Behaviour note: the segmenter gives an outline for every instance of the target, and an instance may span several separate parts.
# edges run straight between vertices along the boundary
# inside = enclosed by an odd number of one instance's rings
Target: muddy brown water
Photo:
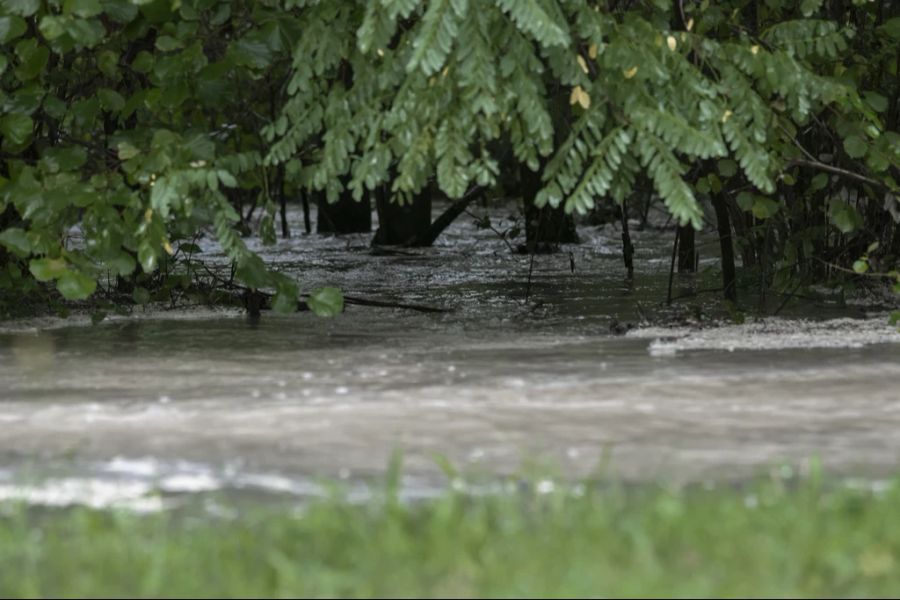
[[[185,310],[144,312],[92,326],[69,320],[6,324],[0,332],[0,499],[21,499],[40,504],[130,505],[149,509],[186,494],[303,496],[320,492],[319,479],[342,481],[357,490],[381,478],[394,450],[404,453],[404,492],[412,497],[434,493],[447,484],[434,457],[443,456],[465,473],[484,478],[521,472],[536,463],[561,478],[583,477],[603,467],[624,479],[687,481],[746,478],[777,465],[818,457],[832,474],[878,479],[896,473],[900,452],[900,336],[881,314],[862,321],[866,311],[827,303],[788,307],[787,317],[727,327],[706,326],[719,309],[714,297],[669,311],[699,321],[703,328],[657,329],[646,326],[625,336],[610,335],[611,321],[635,322],[663,314],[671,232],[636,231],[637,275],[633,285],[625,281],[615,228],[582,228],[583,243],[555,256],[537,256],[528,303],[524,301],[529,259],[510,254],[504,243],[464,217],[431,249],[401,255],[371,256],[364,236],[329,238],[299,236],[264,251],[270,259],[311,286],[334,283],[357,295],[452,307],[446,315],[353,306],[336,319],[319,319],[307,313],[250,320],[236,311]],[[676,292],[715,285],[714,272],[676,283]],[[704,268],[716,264],[712,245],[701,254]],[[206,254],[216,262],[216,245],[205,241]]]

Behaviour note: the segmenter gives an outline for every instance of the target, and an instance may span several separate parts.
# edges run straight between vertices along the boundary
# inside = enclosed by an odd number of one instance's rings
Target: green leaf
[[[852,135],[843,140],[843,145],[848,156],[852,158],[860,158],[866,155],[867,149],[867,144],[862,137],[856,135]]]
[[[233,188],[237,186],[237,182],[233,175],[229,172],[222,169],[217,170],[218,177],[221,183],[227,187]]]
[[[125,106],[125,100],[117,91],[107,88],[98,89],[96,93],[100,101],[102,107],[107,110],[115,112],[119,111]]]
[[[752,212],[755,217],[762,220],[772,217],[779,211],[781,204],[777,201],[767,197],[761,196],[755,196],[753,200]]]
[[[718,168],[719,172],[722,177],[729,178],[733,176],[737,173],[738,167],[737,163],[735,161],[728,159],[718,160]]]
[[[42,160],[51,173],[70,171],[78,168],[85,164],[87,160],[87,154],[84,148],[75,146],[71,147],[61,147],[49,148],[43,152]]]
[[[67,272],[66,262],[62,259],[41,258],[43,259],[32,259],[29,264],[29,270],[34,277],[39,281],[45,282],[58,278]]]
[[[0,43],[7,43],[21,36],[26,31],[27,27],[25,20],[23,18],[16,16],[4,16],[0,18]]]
[[[831,222],[838,230],[845,234],[850,233],[862,227],[864,224],[863,218],[855,208],[846,202],[836,199],[832,199],[828,208],[828,215]]]
[[[125,252],[120,252],[113,258],[105,260],[106,267],[107,265],[114,275],[125,276],[132,274],[137,266],[136,262],[132,256]]]
[[[888,99],[884,96],[875,92],[868,91],[863,94],[865,102],[874,110],[877,112],[883,113],[887,111],[889,104]]]
[[[41,0],[3,0],[2,5],[3,9],[9,13],[19,15],[23,17],[28,17],[35,13],[40,7]]]
[[[132,69],[140,73],[147,73],[151,71],[155,63],[154,56],[148,52],[141,50],[137,55],[131,65]]]
[[[15,72],[18,79],[24,82],[34,78],[43,70],[48,61],[50,53],[48,48],[38,44],[37,40],[33,39],[24,39],[17,44],[15,48],[15,52],[21,62]]]
[[[117,149],[118,157],[122,160],[128,160],[140,154],[140,150],[130,143],[126,141],[122,141],[117,145]]]
[[[59,278],[57,282],[57,289],[67,300],[84,300],[96,291],[97,283],[95,279],[80,272],[81,271],[67,270]]]
[[[102,12],[102,8],[99,0],[65,0],[63,7],[64,14],[74,14],[80,17],[87,18],[95,16]]]
[[[804,17],[809,17],[819,10],[824,0],[803,0],[800,4],[801,11]]]
[[[272,302],[272,309],[281,313],[291,313],[297,311],[299,291],[296,283],[289,279],[280,277],[277,283],[276,293]]]
[[[829,179],[828,175],[824,173],[820,173],[813,177],[811,181],[810,187],[811,191],[818,191],[824,189],[828,185]]]
[[[137,305],[146,305],[150,300],[150,292],[146,288],[140,287],[136,287],[133,292],[133,299]]]
[[[12,113],[0,118],[0,133],[8,141],[15,145],[20,146],[24,144],[30,139],[33,128],[33,121],[29,116],[18,113]]]
[[[247,254],[239,261],[236,272],[236,277],[252,288],[257,289],[268,287],[272,282],[265,264],[259,256],[255,254]]]
[[[24,257],[31,253],[31,244],[24,230],[17,228],[8,228],[0,233],[0,243],[18,256]]]
[[[67,33],[72,40],[80,47],[92,48],[102,41],[106,34],[106,30],[98,19],[68,19],[64,25]]]
[[[140,263],[144,272],[149,273],[155,270],[157,265],[158,257],[157,253],[153,245],[146,241],[140,244],[138,250],[138,260]]]
[[[316,290],[309,296],[307,303],[310,308],[317,316],[324,317],[332,317],[338,315],[343,311],[344,303],[343,295],[340,289],[332,287],[324,287]]]
[[[39,29],[41,33],[47,41],[52,41],[66,34],[65,22],[68,20],[64,17],[51,15],[47,15],[42,18],[39,25]]]
[[[263,41],[244,38],[233,42],[229,48],[229,56],[239,65],[248,67],[252,69],[263,69],[270,65],[272,54],[272,49]]]
[[[102,0],[103,7],[104,11],[111,19],[120,23],[128,23],[134,20],[138,13],[137,2],[133,2],[128,0]]]
[[[879,29],[889,37],[896,41],[900,41],[900,17],[895,17],[886,21]]]
[[[171,36],[164,35],[157,38],[155,46],[159,50],[163,52],[170,52],[182,48],[183,46],[182,42]]]

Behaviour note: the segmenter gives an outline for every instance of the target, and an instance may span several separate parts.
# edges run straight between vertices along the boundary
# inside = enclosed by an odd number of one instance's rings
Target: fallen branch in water
[[[343,295],[344,305],[368,306],[382,308],[393,308],[428,313],[450,313],[452,309],[428,305],[388,300],[383,300]],[[259,316],[262,310],[270,310],[274,294],[253,289],[242,286],[233,286],[240,292],[240,300],[251,316]],[[307,300],[310,296],[303,293],[298,300],[297,311],[306,311],[310,310]]]
[[[452,309],[443,308],[434,306],[392,301],[377,300],[344,295],[344,300],[345,304],[376,307],[389,308],[396,308],[428,313],[445,313],[452,312]]]

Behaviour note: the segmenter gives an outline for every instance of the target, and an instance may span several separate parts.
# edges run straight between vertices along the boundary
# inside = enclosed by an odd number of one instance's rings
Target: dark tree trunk
[[[439,236],[455,219],[461,215],[472,201],[479,197],[480,188],[476,188],[468,193],[462,198],[455,201],[436,219],[432,222],[427,230],[422,232],[407,242],[407,245],[415,247],[424,247],[431,246]]]
[[[5,210],[0,211],[0,232],[16,223],[18,215],[15,210],[12,204],[6,206]],[[0,267],[5,266],[9,260],[9,256],[6,250],[3,246],[0,246]]]
[[[417,238],[424,236],[431,226],[431,215],[432,201],[431,190],[427,187],[409,201],[402,203],[392,202],[386,185],[381,187],[381,192],[376,195],[376,205],[379,222],[379,226],[372,241],[372,245],[407,245]]]
[[[755,245],[751,229],[752,223],[748,223],[748,217],[749,213],[743,212],[733,199],[726,199],[727,206],[734,233],[738,239],[742,265],[744,269],[749,269],[755,267],[757,263]]]
[[[696,267],[695,230],[689,223],[688,225],[680,226],[678,230],[678,273],[695,272]]]
[[[278,198],[280,206],[280,211],[282,238],[286,239],[290,237],[290,231],[287,219],[287,199],[285,191],[285,168],[283,164],[280,164],[277,169],[275,181],[275,192]]]
[[[324,234],[338,234],[365,233],[370,232],[372,226],[370,193],[365,193],[360,201],[355,201],[348,190],[344,190],[338,200],[333,203],[328,203],[324,192],[313,192],[313,198],[316,202],[318,210],[317,223],[317,233]]]
[[[523,165],[520,169],[520,191],[524,204],[526,227],[526,252],[540,251],[544,252],[552,250],[562,243],[578,243],[579,241],[573,217],[565,213],[562,206],[555,209],[549,206],[538,208],[534,201],[537,194],[542,187],[541,174],[532,171]]]
[[[633,279],[634,273],[633,257],[634,253],[634,247],[632,243],[628,223],[628,217],[627,204],[623,201],[621,209],[622,236],[623,246],[623,257],[627,272],[628,279]]]
[[[758,35],[758,31],[759,27],[758,22],[758,0],[752,0],[747,3],[743,9],[743,19],[746,27],[751,35],[754,36]]]
[[[311,234],[311,222],[310,211],[309,192],[302,192],[302,203],[304,222],[304,226],[306,234]]]
[[[725,197],[720,193],[712,195],[712,203],[715,211],[720,244],[724,294],[725,299],[733,302],[737,301],[736,275],[731,224]]]

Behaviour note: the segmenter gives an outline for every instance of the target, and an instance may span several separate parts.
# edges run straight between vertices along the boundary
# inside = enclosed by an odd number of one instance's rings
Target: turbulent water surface
[[[335,284],[358,296],[451,308],[444,314],[352,306],[337,319],[319,319],[307,313],[250,320],[238,311],[153,311],[89,326],[77,320],[9,323],[0,331],[0,497],[42,504],[122,505],[152,509],[197,493],[250,498],[321,493],[320,480],[341,481],[354,494],[381,477],[395,449],[405,456],[404,491],[411,497],[432,494],[445,483],[436,457],[444,457],[464,472],[484,476],[521,472],[524,465],[537,464],[565,478],[590,474],[599,467],[629,480],[667,479],[677,481],[744,478],[775,465],[818,457],[833,473],[876,478],[895,473],[900,455],[900,336],[884,317],[826,303],[785,308],[787,316],[722,327],[703,326],[716,314],[716,301],[670,309],[666,317],[684,321],[684,327],[641,327],[619,336],[610,332],[664,313],[671,233],[635,231],[638,268],[634,284],[624,281],[615,228],[582,228],[583,243],[556,255],[536,257],[529,287],[529,258],[511,254],[505,243],[464,216],[431,250],[372,256],[365,236],[330,238],[298,236],[265,251],[269,258],[310,285]],[[715,275],[702,273],[693,281],[676,280],[674,293],[716,285]],[[716,264],[711,248],[701,246],[701,267]],[[215,245],[209,243],[205,252],[216,261]]]

